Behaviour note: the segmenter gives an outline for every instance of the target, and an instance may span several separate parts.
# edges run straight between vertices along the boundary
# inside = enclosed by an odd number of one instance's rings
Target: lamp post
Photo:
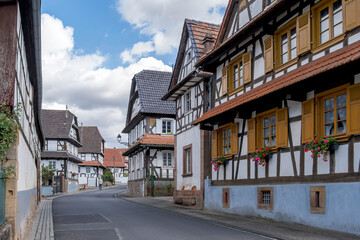
[[[121,142],[121,138],[122,138],[120,134],[117,135],[117,140],[119,143],[124,145],[128,147],[129,145],[129,143],[127,142]]]

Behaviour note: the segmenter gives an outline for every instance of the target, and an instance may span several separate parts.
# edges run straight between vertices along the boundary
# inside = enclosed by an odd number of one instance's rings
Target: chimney
[[[207,35],[205,35],[202,43],[204,47],[204,53],[205,53],[212,50],[213,48],[213,44],[214,46],[215,39],[211,34],[207,33],[205,34]]]

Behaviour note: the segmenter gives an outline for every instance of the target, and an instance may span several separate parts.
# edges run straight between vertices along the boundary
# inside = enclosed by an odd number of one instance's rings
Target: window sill
[[[340,35],[335,38],[332,39],[324,43],[313,48],[311,52],[314,54],[315,54],[322,51],[327,48],[341,41],[345,38],[346,34],[344,33]]]
[[[228,91],[228,95],[229,97],[239,92],[244,89],[244,85],[243,85],[238,88],[234,90],[230,91]]]
[[[276,67],[275,69],[275,73],[277,73],[297,63],[297,62],[299,58],[297,57],[289,61],[288,62]]]
[[[188,177],[192,177],[193,174],[191,173],[187,173],[189,174],[182,174],[182,177],[185,177],[183,178]]]

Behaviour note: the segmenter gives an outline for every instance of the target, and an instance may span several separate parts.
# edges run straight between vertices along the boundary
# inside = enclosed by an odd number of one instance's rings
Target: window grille
[[[263,204],[270,205],[271,201],[271,195],[270,191],[263,191]]]

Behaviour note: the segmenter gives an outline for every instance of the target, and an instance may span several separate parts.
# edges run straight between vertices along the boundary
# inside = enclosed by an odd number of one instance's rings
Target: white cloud
[[[154,45],[154,43],[150,41],[146,42],[139,42],[133,45],[132,49],[123,51],[120,56],[123,62],[124,63],[128,63],[126,62],[132,63],[136,61],[136,58],[146,55],[149,53],[154,51],[155,50]]]
[[[135,1],[131,0],[118,0],[117,10],[122,16],[122,18],[131,24],[143,34],[150,36],[153,43],[156,54],[163,54],[170,53],[178,47],[181,35],[184,19],[188,18],[213,23],[220,24],[222,20],[223,16],[220,12],[221,9],[227,6],[228,0],[185,0],[181,1],[175,0],[155,0],[151,1],[145,0],[139,0]],[[123,60],[128,59],[133,61],[142,56],[141,54],[137,55],[126,49],[125,51]]]
[[[107,146],[118,146],[116,139],[117,134],[121,132],[125,125],[128,100],[132,76],[143,69],[149,69],[167,71],[171,71],[171,67],[167,66],[163,62],[152,57],[143,58],[133,63],[127,67],[119,66],[113,69],[104,68],[102,65],[107,58],[98,52],[91,54],[82,54],[82,51],[74,51],[74,40],[73,35],[74,29],[64,26],[61,20],[44,13],[42,16],[42,40],[43,84],[43,108],[52,109],[65,109],[65,105],[69,106],[70,111],[72,111],[84,125],[94,125],[98,126],[103,136],[107,142]],[[136,48],[132,51],[136,54],[142,51],[139,44],[140,50]],[[143,46],[148,47],[146,42]]]

